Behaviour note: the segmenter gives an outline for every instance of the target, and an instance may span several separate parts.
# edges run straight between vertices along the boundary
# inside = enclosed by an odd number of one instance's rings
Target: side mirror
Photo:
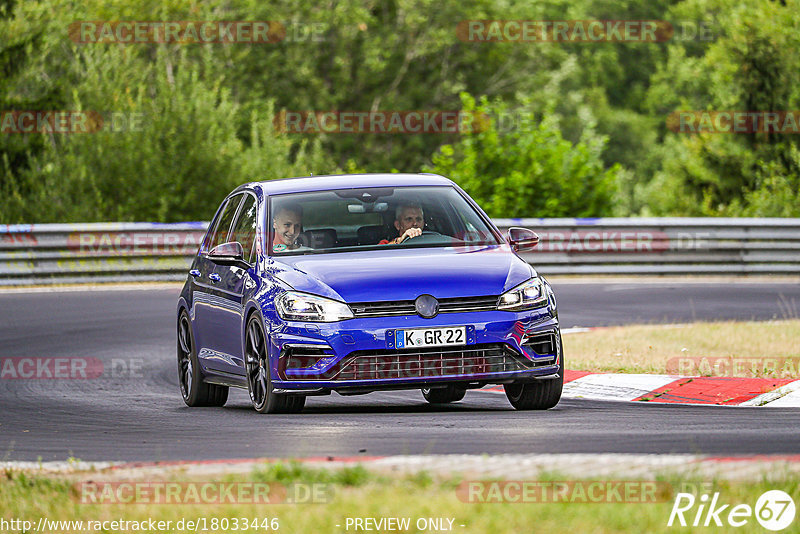
[[[208,254],[207,258],[215,264],[220,265],[236,266],[246,270],[251,265],[245,261],[243,257],[244,252],[242,246],[239,242],[227,242],[219,245],[213,248]]]
[[[512,227],[508,229],[507,240],[514,251],[524,251],[533,249],[539,242],[539,235],[529,229],[520,227]]]

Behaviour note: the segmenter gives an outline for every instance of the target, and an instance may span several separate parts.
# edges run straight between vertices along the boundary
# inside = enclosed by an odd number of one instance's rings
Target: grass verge
[[[732,376],[778,378],[800,378],[800,319],[764,322],[705,322],[682,325],[642,325],[599,328],[587,332],[565,335],[562,340],[568,369],[604,372],[679,374],[707,376]]]
[[[595,479],[569,480],[554,474],[535,480],[545,485],[558,481],[571,483],[570,491],[561,494],[559,502],[524,502],[521,492],[509,492],[504,499],[518,502],[469,502],[463,489],[469,482],[457,478],[438,478],[423,473],[401,478],[374,473],[360,467],[337,470],[310,468],[296,463],[279,463],[255,471],[249,477],[218,477],[215,482],[328,485],[326,502],[299,504],[81,504],[81,492],[74,479],[7,472],[0,476],[0,517],[38,522],[43,516],[50,521],[84,521],[83,533],[89,521],[170,521],[170,526],[158,532],[185,532],[191,529],[177,527],[180,520],[203,521],[209,531],[230,532],[235,519],[258,519],[258,527],[238,530],[247,532],[355,532],[363,529],[348,528],[348,518],[409,518],[407,532],[450,531],[463,533],[510,533],[549,531],[605,533],[605,532],[672,532],[676,527],[667,525],[677,492],[688,492],[698,495],[698,502],[685,516],[690,526],[700,505],[699,495],[719,492],[719,504],[746,504],[753,508],[761,494],[769,490],[785,490],[796,502],[800,502],[800,477],[789,475],[781,482],[731,482],[718,480],[658,478],[659,487],[669,490],[655,493],[656,499],[627,498],[624,491],[619,495],[631,502],[618,502],[614,493],[606,493],[613,502],[587,502],[589,492],[575,491],[579,487],[587,490]],[[763,532],[754,516],[738,532]],[[54,532],[80,532],[75,524],[47,529]],[[106,531],[154,531],[106,526]],[[190,483],[197,480],[173,478],[172,482]],[[602,488],[619,478],[599,482]],[[432,519],[443,528],[430,528]],[[220,521],[227,518],[227,528],[222,528]]]

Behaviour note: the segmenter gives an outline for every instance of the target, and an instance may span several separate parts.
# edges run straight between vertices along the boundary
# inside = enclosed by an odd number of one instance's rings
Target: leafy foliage
[[[584,139],[575,145],[564,139],[552,117],[505,131],[498,131],[498,118],[523,115],[520,109],[514,114],[500,101],[490,104],[485,97],[478,104],[469,94],[462,95],[464,112],[476,117],[485,117],[484,123],[474,134],[468,135],[453,145],[444,145],[433,158],[434,166],[428,170],[451,177],[471,194],[492,217],[519,217],[532,216],[543,217],[592,216],[609,214],[619,166],[604,171],[601,154],[605,139],[585,129]]]
[[[179,0],[0,0],[0,110],[95,110],[127,120],[94,134],[0,134],[0,219],[1,223],[118,220],[170,221],[208,218],[222,195],[241,182],[285,176],[360,171],[370,172],[435,170],[455,178],[495,216],[708,215],[798,216],[798,134],[676,134],[666,127],[670,112],[685,110],[800,110],[800,6],[797,0],[587,0],[535,3],[512,0],[466,0],[454,3],[431,0],[351,0],[340,2],[221,0],[190,2]],[[498,124],[475,134],[284,134],[273,130],[273,116],[282,110],[459,110],[463,107],[497,115],[529,113],[536,119],[514,129]],[[288,29],[285,40],[270,44],[79,44],[70,38],[69,24],[83,20],[274,20]],[[456,36],[458,22],[479,19],[514,20],[667,20],[677,29],[672,39],[661,43],[463,42]],[[131,129],[130,117],[142,119]]]

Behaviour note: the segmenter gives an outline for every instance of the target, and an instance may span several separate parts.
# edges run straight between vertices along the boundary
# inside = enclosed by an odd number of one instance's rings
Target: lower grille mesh
[[[459,347],[449,347],[407,351],[403,350],[387,351],[357,351],[332,368],[319,375],[306,375],[296,378],[310,380],[316,379],[337,380],[373,380],[436,377],[462,375],[466,376],[519,371],[534,367],[533,363],[516,355],[506,344],[485,344]]]

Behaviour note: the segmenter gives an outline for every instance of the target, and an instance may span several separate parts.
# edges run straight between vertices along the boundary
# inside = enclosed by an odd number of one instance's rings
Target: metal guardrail
[[[494,221],[503,231],[511,226],[528,227],[539,233],[541,241],[533,251],[522,255],[543,274],[743,274],[800,274],[800,219],[732,218],[622,218],[565,219],[501,219]],[[84,283],[134,281],[165,281],[182,280],[205,232],[207,222],[169,224],[147,223],[47,224],[39,225],[0,225],[0,286],[46,283]]]
[[[511,226],[527,227],[539,233],[541,241],[534,252],[522,255],[543,274],[624,274],[631,275],[714,274],[737,275],[768,274],[800,275],[800,219],[790,218],[618,218],[564,219],[503,219],[494,221],[502,230]]]
[[[47,283],[85,283],[139,281],[175,281],[185,279],[192,257],[196,252],[207,228],[207,222],[169,224],[149,223],[109,223],[18,225],[0,225],[0,286]]]

